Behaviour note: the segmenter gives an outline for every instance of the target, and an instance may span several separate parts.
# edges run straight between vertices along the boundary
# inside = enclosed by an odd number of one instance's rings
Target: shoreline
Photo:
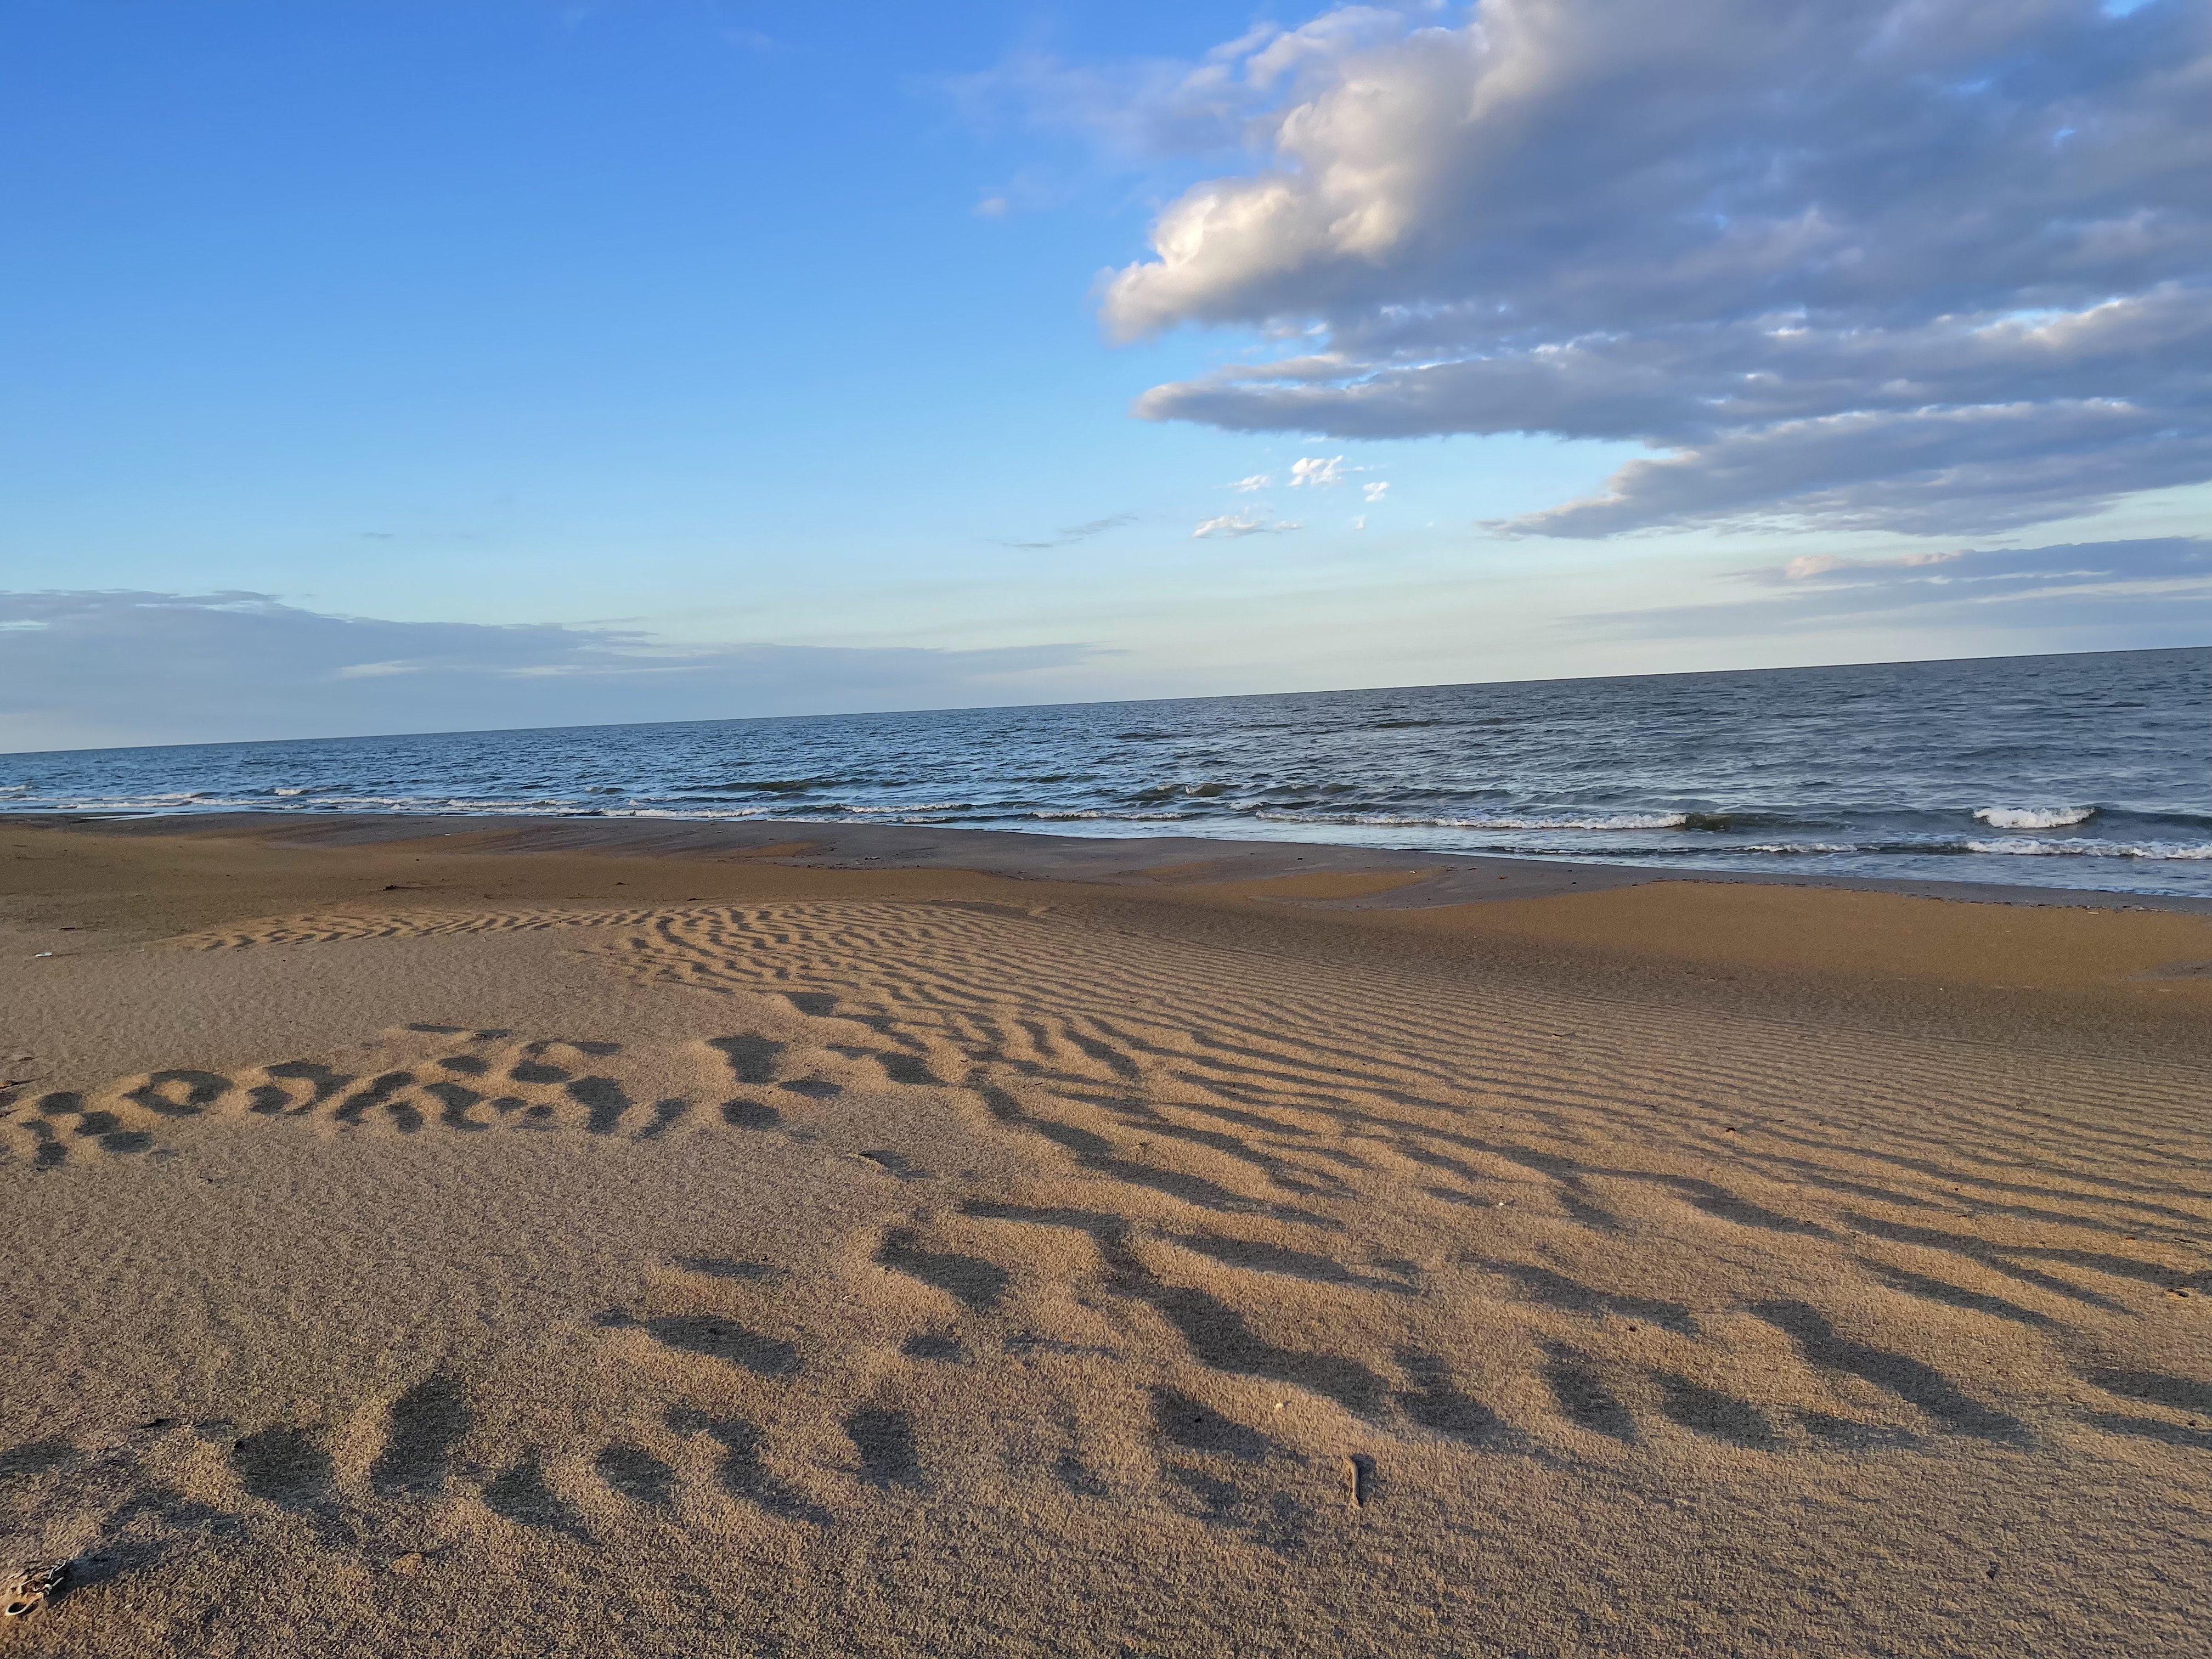
[[[1823,889],[2038,908],[2141,910],[2212,915],[2212,896],[1982,882],[1714,869],[1358,847],[1327,843],[1188,836],[1079,836],[1042,831],[915,825],[510,815],[377,813],[305,814],[246,811],[118,816],[58,813],[0,813],[0,830],[48,828],[125,837],[250,838],[271,846],[356,848],[466,838],[469,851],[702,859],[741,855],[803,868],[959,870],[1007,878],[1106,883],[1176,881],[1213,884],[1322,872],[1347,876],[1402,872],[1419,878],[1402,890],[1346,902],[1361,908],[1424,908],[1668,883]]]

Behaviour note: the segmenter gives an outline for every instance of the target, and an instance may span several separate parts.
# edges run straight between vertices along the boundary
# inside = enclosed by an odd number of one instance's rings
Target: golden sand
[[[2212,1493],[2212,1086],[2205,1063],[2212,918],[1680,880],[1431,907],[1403,870],[1193,870],[1164,881],[808,866],[815,842],[649,855],[537,850],[477,826],[338,846],[236,829],[155,834],[0,827],[0,1230],[12,1295],[0,1383],[0,1570],[67,1561],[60,1593],[0,1630],[0,1655],[2166,1655],[2205,1652]]]

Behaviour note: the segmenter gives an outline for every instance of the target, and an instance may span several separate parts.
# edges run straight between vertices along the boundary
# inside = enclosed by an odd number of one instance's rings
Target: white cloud
[[[1193,538],[1235,538],[1256,534],[1279,533],[1295,531],[1304,527],[1297,522],[1267,520],[1255,514],[1223,515],[1202,520],[1193,531]]]
[[[634,629],[389,621],[314,613],[255,592],[0,592],[9,672],[0,678],[0,750],[740,716],[1030,702],[1060,690],[1052,675],[1100,656],[1096,647],[1066,643],[983,650],[672,644]]]
[[[1364,531],[1366,526],[1366,516],[1363,514],[1354,517],[1351,521],[1352,528],[1357,531]]]
[[[1344,456],[1331,458],[1303,458],[1294,462],[1291,472],[1290,483],[1292,487],[1332,487],[1344,482]]]
[[[1480,0],[1428,27],[1415,13],[1346,8],[1291,32],[1257,30],[1176,76],[1155,64],[1121,125],[1243,137],[1257,164],[1186,191],[1153,227],[1153,256],[1112,275],[1104,319],[1126,337],[1185,325],[1248,326],[1317,343],[1297,356],[1154,388],[1138,412],[1246,431],[1305,431],[1347,439],[1528,431],[1650,445],[1597,495],[1510,520],[1513,532],[1581,538],[1695,522],[1960,533],[2070,516],[2134,491],[2212,478],[2212,8],[2200,0],[2152,0],[2122,12],[2093,0]]]
[[[1230,489],[1242,493],[1250,493],[1266,487],[1272,483],[1272,476],[1266,474],[1256,474],[1249,476],[1229,485]]]
[[[1390,487],[1389,481],[1373,481],[1362,485],[1364,502],[1370,506],[1379,504],[1383,499]]]

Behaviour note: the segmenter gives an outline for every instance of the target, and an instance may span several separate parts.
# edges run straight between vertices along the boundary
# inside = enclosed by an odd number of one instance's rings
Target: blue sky
[[[1274,10],[1212,3],[830,8],[697,0],[11,0],[0,26],[0,748],[1305,688],[2202,642],[2211,638],[2212,383],[2203,122],[2186,90],[2207,59],[2201,3],[1874,6],[1684,0],[1662,28],[1607,0]]]

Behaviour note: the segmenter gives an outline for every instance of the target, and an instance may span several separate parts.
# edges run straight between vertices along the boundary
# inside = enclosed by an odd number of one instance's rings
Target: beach
[[[1288,843],[1067,838],[920,827],[246,814],[0,820],[0,1224],[14,1294],[0,1388],[0,1569],[67,1564],[51,1600],[0,1627],[0,1653],[72,1655],[2169,1655],[2204,1651],[2212,1532],[2212,900],[1840,879],[1822,882]]]

